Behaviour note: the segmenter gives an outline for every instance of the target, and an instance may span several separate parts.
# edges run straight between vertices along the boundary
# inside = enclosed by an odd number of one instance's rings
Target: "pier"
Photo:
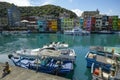
[[[18,67],[14,66],[11,66],[10,64],[10,68],[11,72],[9,74],[2,78],[3,69],[4,67],[3,68],[4,64],[2,63],[0,63],[0,80],[70,80],[68,79],[54,75],[47,74],[38,72],[31,70]]]

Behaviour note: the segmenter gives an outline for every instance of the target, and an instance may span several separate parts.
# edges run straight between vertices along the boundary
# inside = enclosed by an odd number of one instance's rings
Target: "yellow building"
[[[57,20],[51,20],[51,28],[53,31],[57,31]]]
[[[120,19],[118,19],[118,30],[120,30]]]
[[[49,31],[57,31],[58,30],[57,25],[57,20],[53,19],[53,20],[46,21],[48,22],[48,25]]]

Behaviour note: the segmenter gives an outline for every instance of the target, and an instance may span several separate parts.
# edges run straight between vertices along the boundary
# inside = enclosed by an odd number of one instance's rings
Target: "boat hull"
[[[15,65],[16,66],[18,66],[24,68],[34,70],[38,72],[41,72],[50,74],[65,75],[69,74],[70,73],[74,70],[74,65],[73,61],[65,60],[67,61],[62,61],[62,63],[60,66],[56,63],[60,60],[49,58],[48,58],[42,62],[43,61],[39,62],[39,58],[37,62],[36,63],[36,59],[30,58],[32,59],[28,58],[18,57],[11,56],[11,58],[9,55],[9,57]]]

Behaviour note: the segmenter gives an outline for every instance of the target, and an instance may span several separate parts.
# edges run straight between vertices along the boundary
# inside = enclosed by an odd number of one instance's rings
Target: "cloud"
[[[113,13],[113,12],[110,8],[107,13],[107,15],[112,15]]]
[[[82,11],[78,9],[74,9],[72,10],[75,14],[76,12],[76,15],[80,17],[83,11]]]
[[[31,6],[30,1],[28,0],[21,0],[23,1],[17,0],[0,0],[0,2],[5,2],[12,3],[18,6]]]

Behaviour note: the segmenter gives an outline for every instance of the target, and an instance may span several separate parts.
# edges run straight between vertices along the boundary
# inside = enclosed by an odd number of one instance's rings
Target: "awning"
[[[30,22],[27,20],[22,20],[21,22],[26,23]]]

